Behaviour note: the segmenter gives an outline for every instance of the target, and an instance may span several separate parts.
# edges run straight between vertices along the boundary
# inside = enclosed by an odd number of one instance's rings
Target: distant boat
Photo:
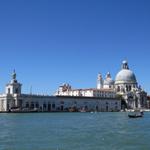
[[[79,110],[79,112],[83,112],[82,113],[87,111],[85,110]]]
[[[9,109],[9,112],[20,112],[20,108],[18,107],[11,107],[11,109]]]
[[[128,117],[131,118],[136,118],[143,117],[144,114],[143,111],[138,110],[134,110],[134,111],[128,113]]]
[[[150,112],[150,109],[143,109],[144,112]]]
[[[80,109],[79,112],[87,112],[84,107]]]

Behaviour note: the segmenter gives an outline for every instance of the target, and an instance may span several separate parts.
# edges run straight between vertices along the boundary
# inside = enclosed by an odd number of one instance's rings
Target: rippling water
[[[114,113],[106,113],[101,113],[30,113],[14,114],[0,114],[0,149],[9,150],[65,150],[150,150],[150,113],[145,113],[144,117],[142,118],[131,119],[127,117],[127,113],[120,112]]]

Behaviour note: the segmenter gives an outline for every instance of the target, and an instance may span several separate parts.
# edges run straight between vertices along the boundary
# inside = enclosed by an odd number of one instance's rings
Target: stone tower
[[[13,94],[11,95],[15,94],[20,95],[21,93],[21,88],[22,84],[18,83],[17,79],[16,78],[16,74],[15,69],[12,74],[12,78],[10,82],[10,84],[9,82],[6,86],[6,94]]]
[[[103,87],[103,79],[101,74],[99,72],[97,79],[97,89],[102,89]]]

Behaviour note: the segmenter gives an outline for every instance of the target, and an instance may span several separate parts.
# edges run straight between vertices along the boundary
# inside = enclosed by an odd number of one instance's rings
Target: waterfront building
[[[119,96],[122,100],[122,109],[126,109],[125,108],[129,109],[142,108],[146,108],[147,106],[147,93],[143,90],[141,88],[138,84],[136,78],[135,74],[129,68],[128,63],[127,61],[123,61],[121,67],[121,69],[117,74],[114,81],[111,77],[111,76],[110,72],[107,73],[105,78],[104,80],[102,76],[99,72],[97,79],[97,84],[96,88],[82,89],[72,89],[71,85],[67,84],[64,84],[60,86],[54,95],[57,96],[82,96],[87,97],[112,98],[116,98],[116,100]]]
[[[102,76],[99,72],[97,79],[97,83],[96,88],[78,89],[74,89],[68,84],[64,84],[60,86],[56,92],[52,95],[44,95],[26,94],[22,93],[22,84],[18,82],[16,76],[16,71],[13,72],[11,81],[7,84],[5,89],[5,93],[0,94],[0,112],[19,111],[38,111],[42,112],[46,111],[50,112],[63,111],[119,111],[126,108],[129,109],[139,108],[143,108],[147,107],[147,93],[139,87],[134,73],[129,69],[127,61],[123,61],[121,70],[117,74],[115,80],[112,79],[110,73],[107,73],[104,80]]]
[[[129,68],[127,61],[123,61],[122,64],[121,70],[117,73],[115,80],[115,88],[117,95],[123,96],[122,97],[125,103],[124,107],[126,107],[126,105],[128,109],[141,108],[146,108],[147,106],[147,93],[142,89],[140,85],[138,85],[135,74]]]
[[[113,91],[109,91],[109,94],[111,94],[111,96],[107,96],[108,90],[105,91],[105,95],[101,95],[101,97],[97,97],[97,89],[93,90],[94,89],[87,89],[85,93],[83,92],[86,95],[81,95],[79,90],[73,90],[71,95],[66,94],[62,95],[53,96],[47,95],[24,94],[22,92],[22,84],[17,81],[15,70],[12,75],[12,78],[10,82],[6,86],[5,93],[1,94],[0,95],[0,112],[10,112],[14,111],[21,112],[26,112],[35,111],[44,112],[73,111],[120,111],[121,107],[121,100],[115,98],[114,93]],[[60,90],[64,91],[64,87],[66,91],[66,89],[70,89],[72,88],[68,85],[64,85],[63,88],[61,85]],[[95,92],[91,95],[89,95],[89,93],[91,94],[91,90]],[[99,95],[101,94],[100,92]]]

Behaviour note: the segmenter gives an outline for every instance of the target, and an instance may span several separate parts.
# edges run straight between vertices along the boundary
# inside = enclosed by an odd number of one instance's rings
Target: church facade
[[[79,111],[118,111],[125,108],[129,109],[140,108],[145,108],[147,104],[147,93],[140,88],[137,83],[136,78],[133,72],[129,69],[127,61],[123,61],[121,70],[117,74],[115,80],[112,79],[110,73],[108,72],[105,79],[103,79],[102,75],[98,74],[97,80],[97,84],[96,88],[78,89],[74,89],[68,84],[64,84],[60,86],[56,92],[52,95],[48,95],[24,94],[22,92],[22,84],[17,81],[15,71],[13,72],[11,81],[7,84],[5,89],[5,93],[0,94],[0,112],[32,112],[30,111],[37,112],[56,112]]]
[[[116,74],[115,80],[114,81],[111,77],[111,73],[110,75],[109,71],[106,75],[105,80],[99,72],[97,79],[97,84],[96,88],[84,89],[72,89],[70,85],[68,84],[64,84],[60,86],[54,95],[57,96],[80,96],[89,97],[108,98],[116,98],[114,99],[121,98],[122,100],[122,109],[126,109],[145,108],[147,107],[147,93],[143,90],[141,88],[138,84],[135,74],[129,68],[128,63],[127,61],[123,61],[121,66],[121,70]]]

